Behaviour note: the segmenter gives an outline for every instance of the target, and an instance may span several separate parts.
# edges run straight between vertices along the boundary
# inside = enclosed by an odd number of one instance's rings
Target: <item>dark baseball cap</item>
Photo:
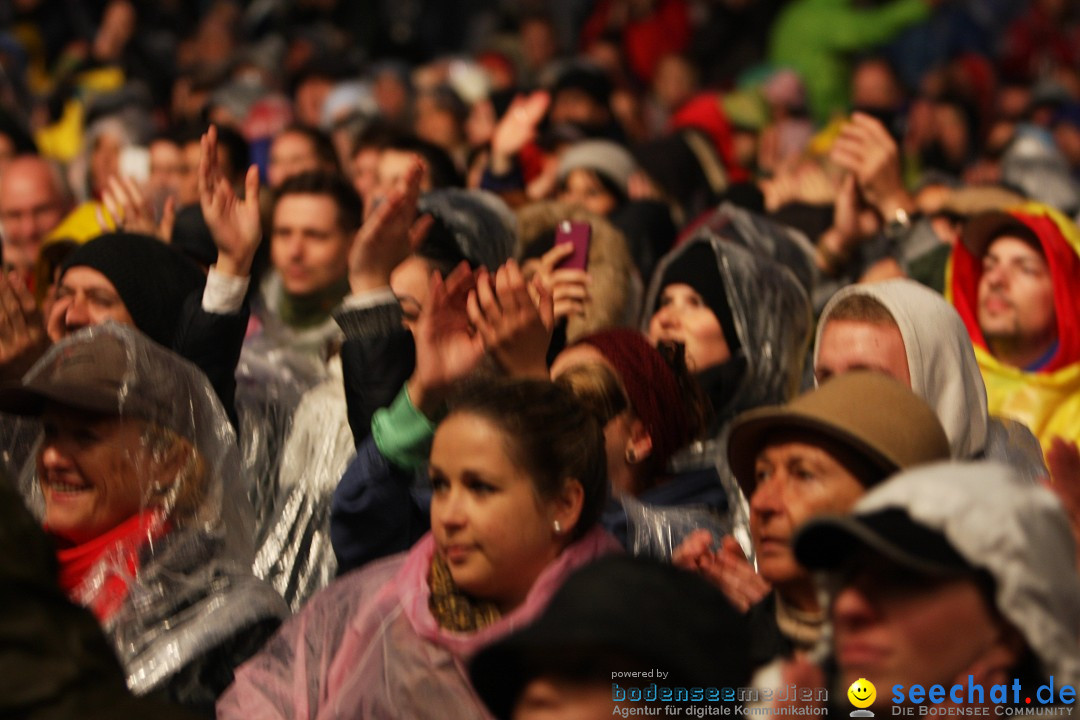
[[[155,354],[169,352],[144,338],[141,343],[133,342],[131,336],[140,335],[137,330],[109,323],[101,326],[83,329],[55,345],[24,377],[20,383],[0,388],[0,411],[19,415],[36,416],[41,414],[46,403],[50,402],[80,410],[107,415],[121,415],[155,419],[168,416],[173,402],[166,389],[173,385],[166,382],[156,382],[153,367],[157,366],[160,372],[169,372],[166,366],[139,359],[140,348],[149,348]]]
[[[860,549],[869,549],[908,569],[927,575],[943,576],[974,572],[974,568],[957,552],[942,533],[919,523],[912,519],[904,509],[891,508],[864,514],[818,518],[808,522],[794,539],[793,549],[798,562],[807,569],[834,570],[846,564]]]

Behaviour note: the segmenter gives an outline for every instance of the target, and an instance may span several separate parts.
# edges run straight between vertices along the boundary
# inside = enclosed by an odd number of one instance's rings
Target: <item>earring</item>
[[[553,523],[553,527],[555,535],[559,535],[562,533],[562,529],[560,521],[556,520]]]
[[[639,461],[636,453],[632,447],[628,447],[626,450],[625,457],[628,464],[635,464]]]

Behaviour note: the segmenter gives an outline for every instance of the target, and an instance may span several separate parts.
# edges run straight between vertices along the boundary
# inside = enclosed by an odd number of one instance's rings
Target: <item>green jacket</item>
[[[800,73],[806,85],[810,110],[818,124],[825,124],[834,114],[848,110],[851,70],[849,60],[855,53],[886,43],[902,30],[930,16],[930,7],[927,0],[894,0],[875,8],[855,8],[850,0],[795,0],[788,5],[775,22],[770,40],[769,59],[776,67],[789,67]]]

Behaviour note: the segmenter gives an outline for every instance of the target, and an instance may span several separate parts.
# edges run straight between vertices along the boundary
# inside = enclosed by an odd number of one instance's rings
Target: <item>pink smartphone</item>
[[[586,222],[576,222],[564,220],[557,225],[555,237],[555,243],[569,243],[573,245],[575,251],[569,256],[559,263],[558,267],[585,270],[587,265],[589,245],[591,238],[591,225]]]

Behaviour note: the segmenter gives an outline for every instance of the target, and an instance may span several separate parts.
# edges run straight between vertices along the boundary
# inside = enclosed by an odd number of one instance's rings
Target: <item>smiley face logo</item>
[[[876,698],[876,688],[872,683],[864,678],[860,678],[852,683],[848,689],[847,694],[848,698],[852,705],[858,708],[866,708],[873,704]]]

